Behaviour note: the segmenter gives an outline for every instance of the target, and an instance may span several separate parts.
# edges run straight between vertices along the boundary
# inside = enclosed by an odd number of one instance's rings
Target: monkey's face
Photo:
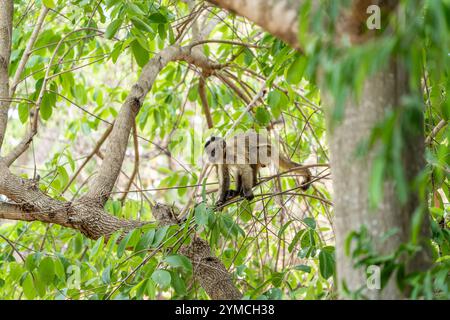
[[[206,156],[208,157],[208,162],[218,164],[223,163],[226,143],[224,139],[217,137],[212,136],[206,142],[204,147]]]

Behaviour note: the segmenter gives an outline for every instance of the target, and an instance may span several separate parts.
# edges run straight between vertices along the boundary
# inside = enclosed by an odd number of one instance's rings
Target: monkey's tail
[[[295,162],[287,158],[280,154],[279,159],[279,166],[284,169],[289,169],[296,168],[295,172],[296,171],[298,171],[304,178],[301,188],[305,191],[310,187],[312,178],[312,175],[309,169],[304,167],[303,165]]]

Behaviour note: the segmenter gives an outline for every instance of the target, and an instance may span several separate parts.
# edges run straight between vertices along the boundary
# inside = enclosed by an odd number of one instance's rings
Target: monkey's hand
[[[251,192],[244,193],[244,196],[246,200],[250,201],[254,199],[254,197],[253,192],[249,191]]]
[[[240,193],[236,190],[231,189],[227,191],[226,199],[228,200],[237,196],[239,196]]]

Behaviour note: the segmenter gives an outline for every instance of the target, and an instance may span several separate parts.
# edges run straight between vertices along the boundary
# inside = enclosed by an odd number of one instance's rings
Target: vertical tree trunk
[[[394,189],[394,181],[384,181],[384,197],[379,205],[378,209],[371,209],[369,205],[369,183],[376,147],[363,158],[359,158],[355,156],[356,149],[360,143],[369,137],[372,129],[384,116],[389,109],[398,107],[401,96],[407,92],[408,88],[406,73],[405,69],[398,63],[392,62],[388,68],[367,79],[363,91],[360,103],[349,102],[345,107],[345,115],[343,121],[329,133],[329,142],[331,153],[331,168],[333,177],[334,203],[336,239],[336,253],[338,285],[342,293],[343,280],[351,291],[364,287],[363,294],[372,299],[396,299],[403,298],[403,293],[398,290],[395,281],[390,281],[384,290],[369,290],[366,285],[366,270],[354,270],[352,259],[344,253],[345,240],[351,231],[359,230],[361,226],[365,225],[374,241],[375,248],[381,253],[389,253],[396,249],[402,243],[408,240],[410,235],[412,215],[419,202],[417,194],[411,194],[406,204],[401,205]],[[424,138],[423,133],[414,136],[410,136],[403,149],[404,170],[407,180],[414,178],[424,167]],[[426,263],[426,256],[416,257],[408,267],[417,268]],[[397,228],[399,232],[382,243],[378,238],[393,228]],[[426,218],[425,227],[429,224]]]
[[[0,150],[3,143],[4,137],[6,131],[8,116],[8,110],[10,103],[8,100],[9,96],[9,79],[8,68],[10,59],[12,31],[13,7],[13,1],[9,0],[0,0],[0,96],[3,100],[0,103]]]

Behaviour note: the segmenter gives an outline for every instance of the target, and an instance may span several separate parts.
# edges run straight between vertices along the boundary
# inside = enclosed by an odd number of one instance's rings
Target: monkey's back
[[[254,132],[249,132],[245,133],[241,133],[230,137],[226,140],[226,163],[233,165],[247,165],[256,164],[262,166],[266,166],[270,164],[273,151],[273,147],[267,134],[262,134]]]

